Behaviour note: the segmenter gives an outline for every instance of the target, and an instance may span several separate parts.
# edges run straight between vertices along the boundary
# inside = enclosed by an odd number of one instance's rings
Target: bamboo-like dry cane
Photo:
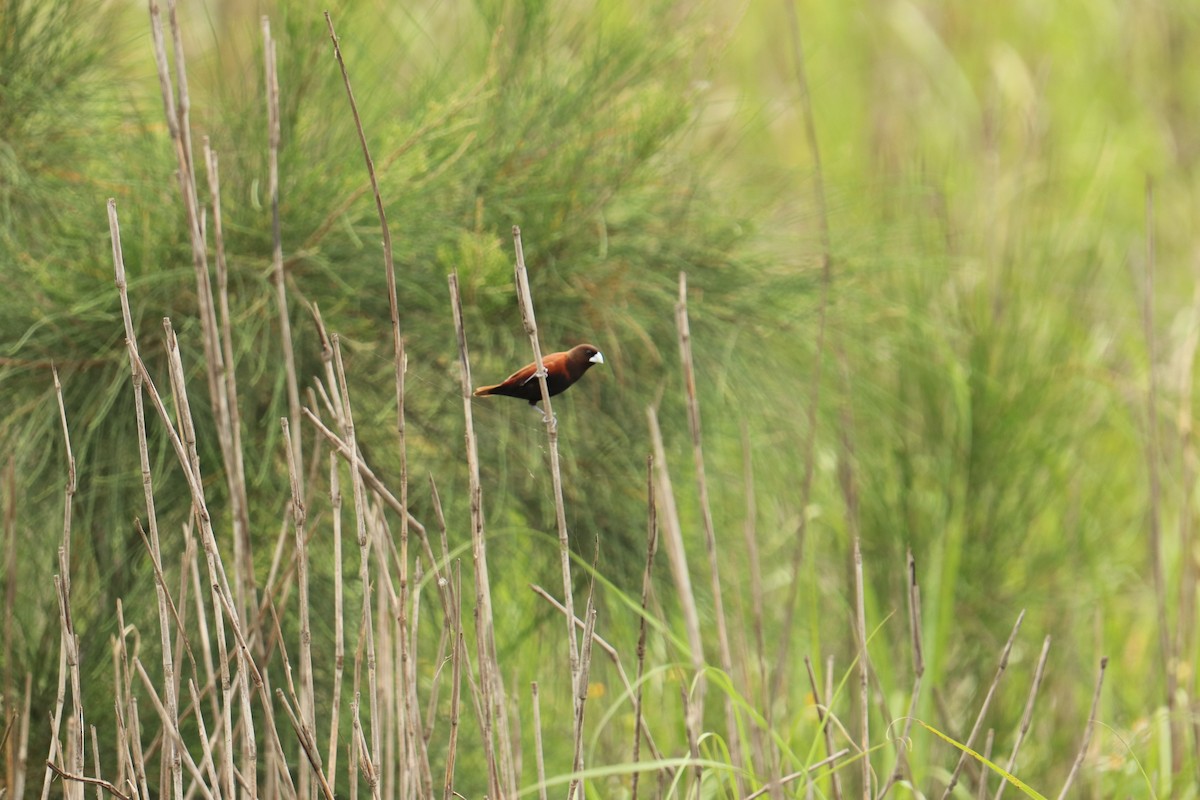
[[[120,298],[133,384],[140,464],[150,539],[154,551],[161,552],[150,464],[145,420],[143,375],[140,366],[140,357],[129,303],[116,204],[114,199],[109,199],[107,206],[116,285]],[[166,708],[172,719],[178,720],[178,703],[174,688],[176,684],[171,644],[171,633],[167,608],[165,586],[156,585],[160,628],[160,636]],[[172,779],[176,797],[182,797],[182,767],[177,755],[173,753],[174,744],[168,740],[164,753]],[[231,740],[231,730],[226,727],[227,746]],[[161,25],[156,34],[161,38]],[[226,654],[222,651],[222,663]]]
[[[534,731],[535,743],[535,760],[538,784],[538,790],[539,800],[547,800],[546,779],[542,738],[542,732],[539,687],[537,681],[532,681],[531,686]],[[634,772],[635,781],[638,772]],[[636,800],[636,789],[633,796]]]
[[[329,745],[326,758],[328,774],[336,780],[341,699],[345,660],[344,604],[342,537],[342,495],[340,490],[338,456],[331,452],[329,456],[330,468],[330,494],[332,513],[334,556],[334,657],[334,673],[331,697]]]
[[[318,780],[318,785],[324,797],[328,800],[334,800],[334,793],[325,776],[322,768],[320,755],[310,731],[304,728],[305,723],[301,720],[281,689],[276,689],[276,695],[287,715],[300,742],[305,755]]]
[[[119,800],[131,800],[128,795],[124,794],[113,784],[98,777],[90,777],[82,774],[69,772],[57,766],[51,761],[47,761],[47,767],[65,781],[71,781],[83,784],[96,786],[98,797],[103,797],[99,793],[100,788],[108,792]],[[64,796],[73,793],[64,785]]]
[[[1024,608],[1020,613],[1002,652],[997,669],[971,731],[963,744],[968,749],[972,747],[1006,668],[1011,650],[1025,615]],[[947,800],[956,785],[960,774],[968,757],[968,753],[964,750],[961,754],[941,799]]]
[[[363,644],[367,661],[368,688],[371,718],[371,740],[369,772],[375,774],[381,757],[382,735],[378,705],[378,690],[376,670],[376,659],[371,601],[372,594],[369,568],[370,560],[370,543],[368,533],[365,491],[363,478],[359,471],[359,452],[356,439],[353,415],[342,357],[339,338],[336,334],[332,337],[333,355],[339,390],[342,400],[343,433],[350,458],[350,469],[353,487],[357,538],[360,554],[359,576],[362,592],[360,630],[365,637]],[[378,792],[378,785],[372,785],[372,792]]]
[[[641,599],[641,612],[636,653],[636,689],[634,695],[634,738],[631,761],[635,766],[639,763],[640,745],[639,730],[644,726],[644,720],[642,704],[644,667],[648,624],[647,620],[649,595],[651,587],[653,563],[657,548],[658,529],[654,485],[654,455],[648,455],[646,462],[647,523],[647,554],[643,577]],[[638,800],[638,788],[640,772],[636,768],[631,777],[631,800]]]
[[[573,772],[579,777],[584,765],[583,734],[586,703],[588,695],[591,658],[597,613],[593,603],[593,597],[590,592],[585,610],[585,625],[582,636],[579,670],[575,691],[575,705],[576,709]],[[574,800],[577,794],[582,797],[582,778],[576,777],[569,782],[567,800]]]
[[[133,665],[140,679],[158,714],[167,738],[174,740],[176,745],[175,750],[180,756],[182,764],[195,781],[194,785],[207,800],[214,800],[214,797],[204,782],[202,773],[185,746],[176,722],[170,719],[167,711],[154,686],[140,661],[135,658]]]
[[[10,455],[6,462],[2,478],[4,487],[3,531],[5,540],[5,590],[3,632],[3,705],[6,710],[17,705],[15,682],[15,662],[13,656],[16,596],[18,584],[16,514],[17,503],[16,492],[16,472],[15,457]],[[10,737],[4,741],[3,752],[5,771],[2,787],[15,798],[23,795],[16,788],[24,775],[17,772],[15,754],[17,740]]]
[[[452,676],[449,723],[450,728],[443,784],[443,800],[450,800],[454,794],[454,778],[459,728],[462,664],[465,654],[465,645],[461,614],[461,574],[460,565],[456,562],[454,566],[454,587],[452,595],[455,602],[451,634],[453,641],[451,660]]]
[[[818,714],[818,720],[821,727],[825,743],[827,756],[831,756],[835,753],[832,727],[829,723],[829,719],[832,712],[829,705],[832,701],[832,696],[826,693],[823,697],[810,657],[806,655],[804,661],[814,700],[814,704]],[[830,773],[831,785],[831,796],[836,800],[840,800],[842,794],[839,774],[835,771]]]
[[[564,604],[567,609],[567,619],[570,674],[573,686],[577,681],[579,672],[579,646],[574,626],[573,582],[571,578],[569,537],[566,519],[559,457],[557,421],[553,413],[546,379],[547,375],[543,360],[535,313],[523,251],[523,245],[520,228],[514,225],[512,231],[515,254],[515,282],[518,301],[526,333],[529,337],[536,367],[535,374],[538,380],[547,434],[559,542],[560,562],[563,580]]]
[[[1078,753],[1062,789],[1058,796],[1058,800],[1065,800],[1071,787],[1077,776],[1088,750],[1095,725],[1108,659],[1106,655],[1100,659],[1099,672],[1095,686],[1089,717],[1080,746]]]
[[[617,671],[618,676],[628,696],[634,697],[635,689],[630,682],[626,673],[619,653],[614,646],[593,630],[591,637],[593,643],[601,648],[612,661]],[[531,584],[530,587],[533,592],[553,606],[559,613],[566,614],[566,609],[557,599],[541,586]],[[641,720],[637,725],[646,741],[654,758],[662,760],[663,755],[656,745],[645,720]],[[581,632],[585,630],[587,624],[576,616],[575,625]],[[646,612],[644,609],[642,620],[644,625]]]
[[[279,179],[278,156],[281,135],[279,89],[275,42],[271,35],[269,17],[263,16],[261,22],[263,37],[268,119],[268,192],[271,204],[272,230],[272,280],[275,285],[277,311],[279,316],[280,334],[290,419],[295,423],[291,431],[292,445],[297,463],[304,464],[299,422],[301,408],[285,276],[283,265],[281,224],[279,209]],[[307,778],[302,776],[302,794],[307,795]],[[306,497],[302,482],[299,488],[301,498]]]
[[[228,270],[223,233],[223,216],[221,202],[218,154],[211,149],[208,137],[204,137],[205,162],[211,200],[212,225],[215,256],[221,358],[218,364],[223,390],[226,408],[225,417],[218,422],[228,428],[226,435],[230,444],[230,456],[226,464],[234,538],[235,578],[239,613],[245,615],[256,604],[252,544],[249,534],[248,503],[240,418],[232,335],[228,283]]]
[[[907,596],[907,604],[912,651],[914,680],[903,729],[900,738],[900,747],[895,764],[884,786],[877,796],[877,800],[882,800],[894,784],[900,779],[906,760],[905,750],[908,746],[912,725],[920,695],[925,667],[922,640],[922,627],[920,593],[914,557],[910,546],[906,553],[906,568],[908,589]]]
[[[652,443],[656,480],[657,503],[661,504],[662,538],[684,619],[690,650],[689,656],[697,678],[696,696],[690,706],[692,713],[687,720],[690,735],[698,739],[700,721],[703,717],[703,706],[706,683],[703,676],[705,665],[699,617],[687,563],[680,522],[665,457],[665,449],[655,407],[647,407],[647,416]]]
[[[735,677],[719,571],[719,559],[703,452],[700,407],[696,386],[687,303],[687,278],[685,272],[680,272],[678,301],[675,308],[686,402],[706,550],[709,561],[720,665],[730,682],[735,682]],[[739,734],[732,696],[724,692],[727,737],[737,766],[743,768],[746,764],[745,744]],[[740,771],[734,772],[738,796],[746,795],[745,783]]]
[[[302,493],[302,484],[299,473],[298,452],[292,448],[294,439],[291,435],[288,418],[281,418],[280,423],[284,440],[292,500],[291,516],[295,534],[296,566],[300,631],[300,661],[299,665],[300,687],[297,706],[300,719],[298,735],[310,763],[320,774],[321,764],[319,753],[311,747],[316,729],[315,708],[315,691],[313,675],[311,623],[309,609],[308,561],[307,538],[305,532],[307,512]],[[301,797],[308,797],[311,789],[302,769],[299,790]]]
[[[61,620],[68,659],[72,694],[72,713],[75,725],[72,746],[67,749],[74,755],[68,766],[77,774],[82,774],[84,765],[84,724],[79,663],[79,641],[75,632],[71,604],[70,549],[74,498],[77,488],[77,477],[76,464],[71,445],[70,436],[60,378],[56,367],[52,366],[53,380],[64,440],[68,468],[67,483],[64,492],[63,532],[59,555],[61,583],[59,595]]]
[[[994,729],[989,728],[985,738],[985,742],[982,754],[984,759],[990,761],[992,758],[992,751],[994,743],[995,733]],[[987,793],[987,783],[989,770],[983,767],[980,771],[980,778],[976,796],[978,800],[984,800]]]
[[[1032,722],[1034,704],[1041,684],[1051,642],[1051,636],[1047,635],[1038,661],[1018,732],[1005,768],[1008,773],[1013,774],[1016,767],[1017,755]],[[1002,776],[1001,781],[994,796],[994,800],[1001,800],[1008,779]]]
[[[472,556],[475,573],[476,607],[475,613],[477,630],[476,644],[483,715],[479,716],[489,775],[489,796],[500,797],[508,782],[502,779],[500,769],[501,756],[498,744],[498,712],[503,703],[503,687],[496,658],[490,584],[486,556],[486,544],[478,456],[473,423],[470,365],[457,275],[456,271],[448,277],[459,358],[461,395],[463,399],[470,502]]]
[[[853,538],[853,563],[854,567],[856,620],[855,631],[857,640],[860,699],[860,746],[862,754],[861,763],[862,797],[866,800],[871,799],[871,776],[869,726],[869,690],[870,656],[867,648],[864,592],[863,562],[860,539],[856,534]]]

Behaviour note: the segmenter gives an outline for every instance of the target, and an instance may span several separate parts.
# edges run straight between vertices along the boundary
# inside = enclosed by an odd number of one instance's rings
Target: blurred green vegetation
[[[862,532],[872,661],[889,715],[873,723],[874,769],[885,778],[894,756],[885,723],[903,712],[912,681],[903,554],[912,548],[922,586],[927,674],[917,717],[961,740],[967,735],[1016,614],[1029,611],[987,725],[1007,756],[1043,636],[1054,637],[1045,682],[1017,774],[1047,795],[1064,781],[1082,734],[1100,656],[1113,658],[1082,783],[1101,795],[1196,797],[1194,580],[1194,401],[1197,163],[1200,153],[1200,14],[1188,2],[798,3],[828,208],[833,270],[825,353],[817,352],[821,252],[814,154],[806,144],[786,6],[775,4],[478,2],[468,6],[358,2],[333,9],[395,238],[398,290],[410,364],[406,407],[413,513],[432,520],[426,475],[437,478],[454,543],[467,542],[468,516],[457,368],[446,275],[460,273],[475,383],[496,381],[530,359],[512,287],[511,225],[521,225],[545,349],[592,340],[607,361],[558,401],[567,510],[576,551],[611,584],[599,593],[601,634],[632,655],[638,622],[617,595],[637,596],[645,548],[646,406],[658,406],[696,586],[708,583],[673,319],[678,272],[685,271],[726,604],[751,639],[744,451],[752,464],[769,660],[779,637],[798,522],[809,519],[786,696],[774,697],[747,676],[746,697],[774,718],[800,768],[817,734],[800,659],[834,657],[835,684],[855,659],[849,531]],[[59,364],[80,478],[73,537],[74,586],[92,720],[102,725],[116,600],[144,634],[154,629],[151,570],[131,519],[143,514],[128,370],[103,206],[116,196],[142,354],[165,376],[160,319],[169,315],[178,331],[200,430],[211,430],[189,250],[143,8],[84,0],[1,0],[0,45],[0,451],[15,468],[18,637],[5,676],[35,675],[34,721],[52,708],[58,622],[53,586],[65,469],[49,367]],[[198,2],[183,7],[194,130],[218,151],[258,579],[265,577],[288,488],[277,419],[287,411],[270,266],[272,243],[259,14],[269,14],[278,46],[282,110],[281,223],[301,385],[322,370],[309,302],[342,337],[361,443],[385,483],[397,482],[388,308],[375,211],[320,9],[298,0],[253,8]],[[559,621],[526,590],[530,580],[559,587],[543,425],[524,405],[496,399],[475,403],[501,659],[510,688],[544,681],[544,720],[569,710]],[[164,435],[151,425],[160,525],[178,531],[191,505]],[[1151,512],[1161,521],[1173,663],[1162,664],[1148,543]],[[687,745],[671,673],[655,679],[655,736],[675,755]],[[957,754],[919,731],[909,757],[917,786],[941,786]],[[588,763],[619,764],[628,758],[628,709],[596,733]],[[815,359],[822,369],[812,498],[800,497]],[[1170,768],[1164,671],[1177,675],[1184,769]],[[220,535],[229,529],[215,436],[199,437]],[[1154,233],[1153,355],[1140,317],[1149,230]],[[461,784],[481,794],[481,757],[462,745]],[[682,631],[665,566],[655,583],[668,625]],[[566,735],[546,740],[552,774],[567,772],[571,745]],[[837,470],[847,462],[857,483],[858,518],[850,519]],[[608,664],[596,663],[599,708],[620,696]],[[689,661],[665,638],[650,637],[653,664]],[[1148,426],[1150,377],[1158,383],[1157,430]],[[854,702],[846,691],[832,705],[849,727]],[[1150,495],[1149,457],[1163,474],[1160,498]],[[325,563],[313,578],[326,598],[333,575]],[[621,791],[598,780],[593,797]],[[329,503],[310,499],[318,521]]]

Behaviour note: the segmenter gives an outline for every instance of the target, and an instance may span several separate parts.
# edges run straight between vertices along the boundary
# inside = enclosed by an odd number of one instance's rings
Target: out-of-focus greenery
[[[1178,722],[1191,737],[1197,613],[1180,599],[1197,566],[1181,539],[1194,522],[1193,405],[1196,170],[1200,149],[1200,18],[1186,2],[800,3],[797,8],[821,157],[834,259],[811,502],[801,507],[806,415],[816,350],[821,260],[814,155],[805,141],[788,14],[783,4],[682,5],[599,3],[353,4],[333,9],[393,229],[403,327],[409,351],[408,434],[415,514],[432,518],[424,475],[436,476],[454,539],[465,543],[468,511],[457,376],[446,273],[459,271],[476,384],[498,380],[530,358],[511,284],[511,225],[521,225],[545,348],[594,341],[608,360],[558,401],[568,516],[577,551],[614,585],[601,599],[600,632],[631,655],[638,624],[615,595],[637,596],[644,540],[645,407],[658,403],[696,586],[707,576],[681,386],[673,313],[678,272],[687,271],[705,439],[727,607],[751,640],[743,450],[753,467],[769,659],[779,638],[798,519],[809,520],[786,697],[746,687],[751,704],[770,706],[799,767],[816,735],[800,658],[834,656],[835,683],[854,659],[849,517],[837,470],[848,462],[856,482],[873,666],[891,717],[901,715],[912,682],[903,554],[912,547],[922,587],[927,675],[917,717],[959,739],[966,738],[1016,614],[1029,611],[987,725],[1008,755],[1043,636],[1054,637],[1046,677],[1017,773],[1047,795],[1058,790],[1076,754],[1101,654],[1113,657],[1084,782],[1109,795],[1195,796],[1195,756],[1173,776],[1168,749],[1164,669],[1179,676]],[[76,602],[92,713],[102,720],[115,601],[144,633],[154,629],[151,572],[131,518],[143,514],[129,379],[103,203],[116,196],[142,353],[162,375],[161,317],[178,329],[200,427],[211,431],[188,246],[143,10],[76,0],[50,4],[3,0],[0,39],[0,443],[16,471],[19,636],[8,674],[35,673],[35,721],[53,704],[58,614],[52,587],[65,468],[48,365],[60,365],[80,478],[73,543]],[[320,9],[289,1],[267,8],[278,47],[282,99],[281,222],[301,383],[322,370],[309,302],[343,338],[360,442],[385,481],[396,481],[390,339],[377,218]],[[260,581],[265,576],[288,489],[277,420],[287,409],[273,292],[261,44],[256,13],[201,3],[183,8],[195,131],[219,152],[240,391]],[[526,592],[529,579],[555,587],[554,513],[540,420],[521,403],[476,402],[500,655],[512,687],[545,682],[543,720],[569,716],[558,621]],[[1175,664],[1161,664],[1148,542],[1152,509],[1161,523]],[[152,440],[161,525],[178,530],[191,508],[162,433]],[[940,785],[957,754],[918,731],[909,756],[917,786]],[[656,737],[676,756],[685,747],[676,686],[663,678],[653,703]],[[1154,355],[1149,357],[1139,311],[1149,229],[1155,234]],[[627,760],[626,718],[597,732],[589,763]],[[215,436],[200,436],[211,504],[229,536]],[[880,714],[873,731],[875,769],[886,777],[894,750]],[[607,664],[595,665],[598,707],[620,694]],[[480,758],[463,743],[462,785],[480,787]],[[546,742],[553,772],[569,769],[566,735]],[[665,568],[656,586],[670,626],[678,615]],[[1150,437],[1146,399],[1151,375],[1158,381],[1158,427]],[[666,642],[651,640],[657,663],[688,662]],[[1147,451],[1162,473],[1161,500],[1152,506]],[[857,719],[847,691],[832,702],[841,720]]]

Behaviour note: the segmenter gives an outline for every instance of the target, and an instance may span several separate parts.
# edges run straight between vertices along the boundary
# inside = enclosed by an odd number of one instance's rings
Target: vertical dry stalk
[[[706,683],[703,676],[705,665],[699,617],[691,584],[679,518],[665,456],[665,450],[655,408],[647,407],[647,415],[652,444],[657,483],[656,491],[664,512],[663,541],[684,620],[689,644],[692,666],[697,676],[696,697],[690,706],[694,714],[687,722],[692,736],[699,737],[698,727],[703,716],[703,705]]]
[[[570,671],[572,682],[577,681],[579,669],[579,650],[574,628],[573,593],[570,565],[570,551],[559,460],[557,432],[557,421],[552,411],[533,304],[525,262],[520,227],[512,226],[515,254],[515,279],[517,295],[525,330],[530,339],[542,401],[549,445],[550,465],[553,486],[563,582],[564,604],[567,609],[567,619]]]
[[[223,234],[223,217],[221,203],[218,156],[204,137],[204,148],[213,222],[220,334],[220,342],[218,368],[223,385],[223,393],[217,392],[224,400],[224,411],[218,403],[218,428],[224,430],[230,446],[226,462],[226,474],[229,490],[233,530],[235,569],[235,585],[239,614],[246,619],[251,608],[257,605],[252,546],[249,533],[248,504],[236,376],[232,339],[228,281],[228,271]]]
[[[462,665],[465,655],[465,644],[461,616],[461,572],[457,561],[454,566],[454,587],[453,596],[455,600],[451,633],[452,641],[451,665],[452,677],[449,717],[449,736],[443,785],[443,800],[452,800],[454,793],[454,774],[459,728]]]
[[[535,744],[535,757],[538,785],[539,800],[547,800],[545,769],[543,751],[539,689],[537,681],[532,681],[531,687]],[[634,796],[636,800],[636,772],[634,772],[634,779],[635,783]]]
[[[965,748],[970,749],[973,745],[1006,668],[1013,644],[1021,626],[1025,613],[1024,608],[1020,613],[1002,652],[996,673],[990,685],[974,724],[968,736],[963,744]],[[968,757],[968,753],[964,750],[961,754],[942,796],[942,800],[947,800],[957,783],[959,777]]]
[[[1148,513],[1148,541],[1156,608],[1160,659],[1165,684],[1167,716],[1171,740],[1172,774],[1177,773],[1182,767],[1182,739],[1181,720],[1176,711],[1176,697],[1177,679],[1167,606],[1167,590],[1161,530],[1161,491],[1158,406],[1157,353],[1154,312],[1155,268],[1154,201],[1152,184],[1147,180],[1145,196],[1146,234],[1146,250],[1141,286],[1141,318],[1147,351],[1146,424],[1145,452],[1150,498]]]
[[[379,717],[374,628],[372,617],[370,570],[370,542],[368,537],[367,514],[364,482],[359,470],[359,451],[356,438],[353,415],[342,357],[339,337],[335,334],[332,338],[333,355],[339,390],[342,400],[343,433],[349,453],[354,499],[357,540],[360,553],[359,575],[362,593],[360,630],[363,637],[359,647],[365,646],[365,654],[367,661],[368,686],[371,720],[371,745],[367,767],[373,773],[380,761],[382,744]],[[373,793],[378,788],[373,786]]]
[[[232,595],[217,544],[206,502],[194,428],[177,341],[169,319],[164,319],[170,378],[178,411],[179,425],[187,444],[185,448],[153,383],[149,378],[143,362],[138,362],[147,390],[173,445],[188,482],[192,497],[194,515],[198,521],[214,610],[218,612],[224,607],[235,638],[242,643],[242,663],[239,672],[239,689],[242,705],[243,754],[248,758],[256,755],[250,713],[249,690],[246,668],[252,662],[241,620],[232,604]],[[228,665],[224,624],[217,623],[216,628],[223,684],[227,681]],[[268,765],[269,771],[278,772],[284,768],[280,753],[269,751],[279,761]],[[262,687],[262,676],[254,669],[256,686]],[[270,702],[264,702],[264,712],[271,717]],[[254,776],[246,776],[246,781],[253,786]],[[255,764],[250,763],[243,766],[243,773]]]
[[[640,745],[639,732],[643,723],[643,682],[648,624],[647,620],[649,595],[652,583],[653,562],[657,548],[657,533],[658,529],[654,487],[654,455],[648,455],[646,466],[647,518],[647,550],[646,563],[643,574],[637,652],[636,690],[634,696],[634,739],[631,759],[635,767],[631,777],[631,799],[637,800],[640,771],[636,767],[639,761]]]
[[[52,367],[53,379],[64,439],[68,468],[67,484],[64,491],[64,513],[62,545],[59,550],[60,573],[59,588],[60,618],[71,683],[73,724],[72,739],[67,749],[71,757],[66,766],[77,775],[83,773],[84,761],[84,724],[79,662],[79,640],[75,632],[71,609],[70,546],[72,522],[73,502],[77,487],[76,463],[72,450],[61,384],[56,367]],[[83,787],[79,784],[73,794],[82,799]]]
[[[47,764],[41,796],[41,800],[48,800],[51,781],[53,774],[49,766],[59,749],[59,734],[61,726],[62,713],[65,705],[68,664],[68,648],[67,631],[61,629],[60,636],[60,648],[58,678],[56,691],[54,712],[51,718],[50,740]],[[61,581],[60,576],[55,576],[54,581],[57,595]]]
[[[853,538],[853,556],[855,587],[856,625],[860,698],[860,745],[863,755],[861,762],[862,795],[865,800],[871,800],[871,777],[872,773],[869,755],[870,750],[869,729],[869,680],[870,668],[866,637],[863,564],[860,540],[856,534]]]
[[[309,607],[308,562],[307,538],[305,530],[307,512],[301,492],[301,482],[299,466],[287,418],[280,419],[284,439],[291,491],[292,503],[291,515],[295,533],[296,561],[300,631],[300,657],[299,670],[300,684],[298,708],[301,744],[307,749],[314,736],[316,727],[312,653],[312,637]],[[311,788],[303,770],[301,769],[300,794],[305,797],[309,796]],[[311,761],[315,756],[314,769],[320,770],[320,758],[314,751],[308,755]]]
[[[1008,773],[1012,774],[1016,767],[1017,754],[1032,722],[1034,703],[1041,684],[1051,642],[1051,637],[1047,635],[1036,667],[1034,677],[1023,713],[1018,733],[1005,768]],[[1007,783],[1007,779],[1002,777],[993,800],[1000,800]]]
[[[486,544],[478,456],[473,423],[470,368],[457,273],[448,276],[460,366],[460,382],[464,409],[465,431],[470,499],[472,557],[475,574],[477,635],[476,644],[479,665],[483,712],[480,721],[489,771],[489,796],[502,797],[502,787],[498,762],[498,711],[503,702],[503,686],[496,657],[489,577],[486,558]]]
[[[920,695],[925,666],[923,653],[920,593],[914,556],[910,547],[906,552],[907,581],[908,585],[907,602],[912,651],[914,680],[899,746],[895,765],[886,783],[877,796],[877,800],[882,800],[901,775],[907,760],[906,749],[910,740],[911,727]]]
[[[730,682],[734,681],[733,665],[719,572],[719,559],[703,453],[700,408],[696,386],[687,303],[687,273],[681,272],[679,276],[679,294],[676,306],[676,316],[687,409],[699,498],[701,508],[706,550],[709,559],[719,654],[722,669]],[[745,748],[738,731],[732,696],[727,691],[724,695],[728,739],[737,767],[746,766]],[[746,788],[740,771],[734,771],[738,795],[746,795]]]
[[[16,516],[16,505],[15,458],[10,454],[3,475],[4,495],[6,499],[3,512],[3,529],[5,540],[5,590],[3,632],[3,706],[6,711],[17,706],[13,652],[17,579]],[[4,743],[4,759],[5,773],[3,789],[11,796],[18,797],[22,796],[16,789],[20,778],[16,770],[15,755],[17,743],[15,738],[9,736]]]
[[[328,774],[336,780],[341,698],[345,659],[344,609],[342,538],[342,495],[340,490],[338,460],[336,453],[330,453],[330,490],[334,553],[334,623],[335,627],[334,652],[334,674],[331,700],[329,745],[327,753]]]
[[[140,464],[150,539],[153,549],[157,552],[161,552],[153,489],[146,429],[143,391],[144,386],[137,343],[128,296],[116,204],[114,199],[109,199],[107,204],[116,287],[120,298],[133,384]],[[166,705],[170,718],[178,720],[175,670],[171,645],[171,634],[165,586],[156,583],[157,602],[159,611],[160,637]],[[173,742],[169,740],[164,745],[164,757],[173,781],[175,797],[182,797],[182,767]],[[223,673],[226,704],[230,701],[227,669]],[[225,731],[227,746],[231,741],[231,728],[227,725]],[[222,651],[222,664],[226,654]],[[161,27],[157,32],[161,38]]]
[[[1095,723],[1108,660],[1107,656],[1101,658],[1099,672],[1094,691],[1089,717],[1080,746],[1078,753],[1062,789],[1057,800],[1065,800],[1070,788],[1077,776],[1088,750]]]
[[[585,623],[583,631],[579,670],[575,690],[575,710],[573,771],[576,776],[569,782],[567,800],[573,800],[577,794],[582,797],[582,778],[578,777],[584,768],[583,735],[585,710],[588,693],[591,658],[597,613],[593,603],[593,597],[590,592],[585,610]]]
[[[268,119],[268,191],[271,201],[273,246],[272,255],[272,274],[275,287],[289,411],[289,418],[293,423],[292,434],[292,446],[298,464],[304,464],[300,426],[300,400],[282,253],[281,225],[279,209],[279,183],[278,154],[280,143],[279,85],[276,64],[275,43],[271,35],[269,18],[264,16],[262,20]],[[300,490],[301,499],[306,495],[301,481]],[[307,778],[302,776],[302,781],[306,785]]]
[[[814,699],[814,703],[825,742],[827,757],[831,757],[835,753],[832,727],[830,723],[831,709],[829,705],[832,701],[832,696],[828,693],[823,696],[810,657],[806,655],[804,661]],[[836,800],[841,800],[841,785],[839,773],[833,770],[830,774],[831,784],[831,796]]]
[[[987,783],[989,775],[989,770],[985,768],[980,770],[981,774],[977,791],[977,800],[985,800],[987,792]],[[995,733],[994,729],[989,728],[985,738],[985,743],[982,754],[985,760],[991,760]]]

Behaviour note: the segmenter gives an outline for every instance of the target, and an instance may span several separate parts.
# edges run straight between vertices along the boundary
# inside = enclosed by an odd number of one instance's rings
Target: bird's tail
[[[495,389],[499,388],[499,384],[495,385],[482,386],[475,389],[472,395],[479,397],[491,395],[493,394]]]

